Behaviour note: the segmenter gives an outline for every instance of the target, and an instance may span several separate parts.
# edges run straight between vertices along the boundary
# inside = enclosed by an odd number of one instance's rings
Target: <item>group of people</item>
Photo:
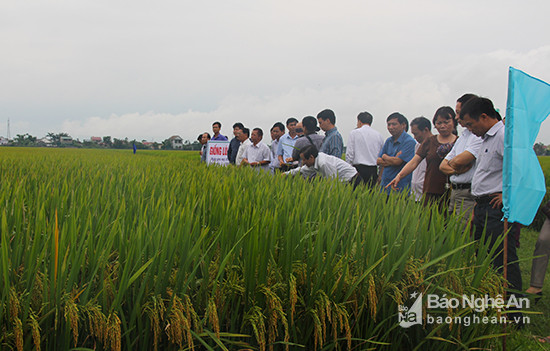
[[[336,126],[336,118],[334,112],[328,109],[319,112],[316,117],[308,116],[299,121],[295,118],[286,119],[286,127],[280,122],[275,123],[271,129],[271,146],[262,143],[263,131],[259,128],[254,128],[251,134],[240,122],[233,125],[234,138],[230,142],[228,153],[229,162],[238,166],[258,167],[288,175],[301,175],[307,179],[317,176],[337,179],[357,185],[362,183],[370,187],[378,187],[389,195],[395,192],[411,192],[415,199],[425,205],[435,202],[444,213],[453,213],[459,215],[465,224],[471,221],[475,240],[487,240],[490,248],[498,244],[493,264],[501,272],[503,267],[503,246],[501,238],[504,232],[502,205],[502,174],[504,143],[504,121],[489,99],[466,93],[457,100],[455,109],[445,105],[437,109],[432,120],[422,117],[415,118],[410,122],[399,112],[392,113],[386,118],[387,129],[391,136],[385,140],[379,132],[372,128],[373,116],[367,112],[360,112],[357,117],[357,128],[350,132],[344,160],[344,146],[343,139]],[[531,285],[527,292],[540,295],[550,252],[550,219],[543,227],[535,253],[538,258],[534,261]],[[522,292],[522,279],[516,249],[519,238],[519,229],[508,231],[507,260],[508,281],[511,291]],[[212,140],[228,140],[220,132],[220,122],[214,122]],[[208,132],[198,136],[202,143],[206,143],[209,137]],[[457,125],[462,126],[463,130],[458,136]],[[432,122],[438,134],[432,134]],[[321,129],[325,132],[324,136],[317,134]]]

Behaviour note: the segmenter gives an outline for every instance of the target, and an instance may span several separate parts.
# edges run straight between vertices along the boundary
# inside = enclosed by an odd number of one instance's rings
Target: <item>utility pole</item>
[[[9,140],[11,139],[10,126],[10,121],[8,117],[7,126],[7,139]]]

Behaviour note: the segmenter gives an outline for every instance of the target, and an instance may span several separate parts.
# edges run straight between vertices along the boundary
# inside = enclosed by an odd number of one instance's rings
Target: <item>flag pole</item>
[[[504,223],[504,228],[503,259],[503,264],[504,286],[504,301],[506,301],[507,295],[506,290],[508,287],[507,273],[508,253],[508,218],[505,218]],[[503,325],[503,351],[506,351],[506,344],[507,338],[506,334],[507,330],[507,325],[505,322]]]

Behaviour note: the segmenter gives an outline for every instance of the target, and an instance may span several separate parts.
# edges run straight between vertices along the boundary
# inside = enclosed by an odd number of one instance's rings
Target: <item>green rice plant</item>
[[[426,349],[451,350],[489,347],[497,343],[498,326],[463,327],[459,325],[398,327],[397,306],[406,302],[411,292],[458,294],[494,294],[502,292],[502,279],[490,267],[489,255],[476,255],[476,247],[458,219],[442,217],[435,208],[423,208],[404,196],[387,196],[374,189],[353,188],[337,181],[303,179],[255,172],[248,168],[206,166],[180,152],[93,150],[2,148],[0,152],[0,167],[4,176],[0,193],[0,282],[0,348],[49,350],[79,348],[114,350],[246,349],[269,350],[335,350],[368,349],[401,350]],[[469,312],[462,310],[448,310],[449,316]]]

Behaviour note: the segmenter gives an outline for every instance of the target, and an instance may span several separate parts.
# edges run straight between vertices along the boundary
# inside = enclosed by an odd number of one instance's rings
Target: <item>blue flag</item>
[[[542,200],[546,192],[545,179],[539,162],[533,148],[541,123],[550,115],[550,85],[510,66],[505,129],[503,170],[503,207],[504,216],[511,222],[518,222],[524,225],[529,225],[533,221]]]
[[[137,149],[134,141],[133,146],[133,153],[136,154]]]

